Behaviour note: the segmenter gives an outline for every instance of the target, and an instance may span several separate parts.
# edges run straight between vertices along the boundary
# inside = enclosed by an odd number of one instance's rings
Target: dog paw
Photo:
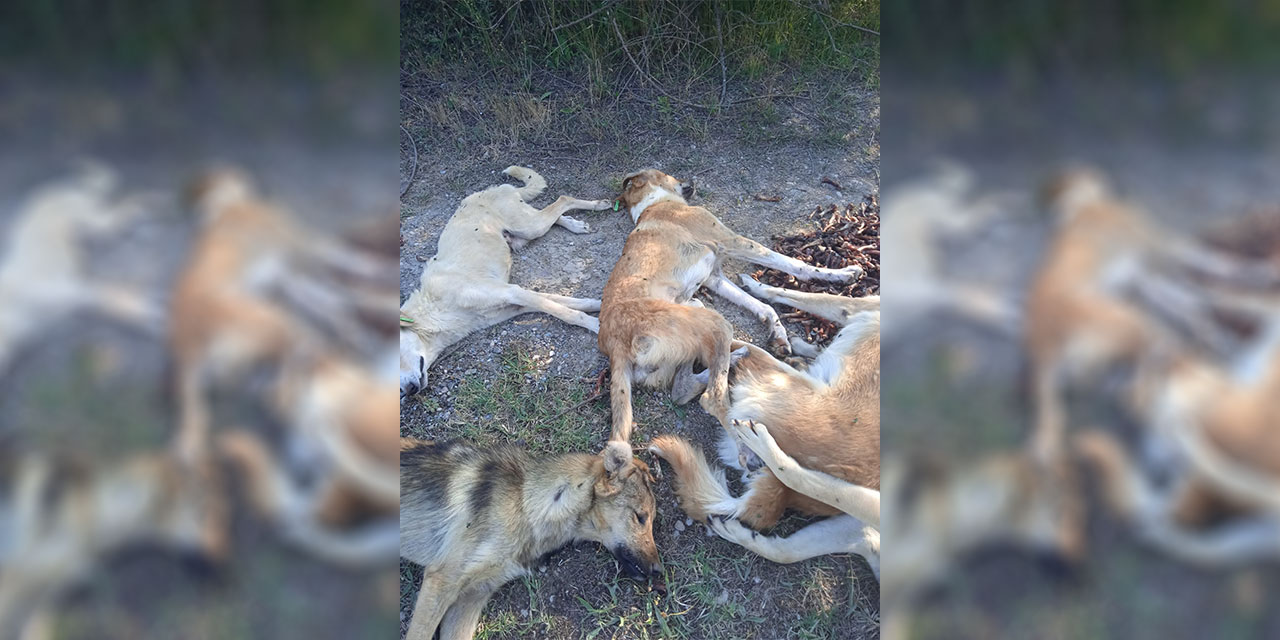
[[[755,533],[736,519],[721,515],[711,515],[706,522],[709,530],[724,539],[740,545],[744,544],[752,538]]]
[[[582,234],[589,233],[591,229],[590,225],[583,221],[567,216],[561,216],[559,223],[563,227],[575,234]]]
[[[835,282],[853,282],[859,279],[863,274],[863,270],[860,266],[852,265],[841,269],[825,271],[823,279]]]
[[[773,337],[769,344],[770,351],[776,356],[782,358],[792,355],[792,348],[784,329],[780,325],[775,328]]]
[[[764,464],[776,470],[780,470],[791,460],[789,456],[781,450],[765,425],[747,420],[732,420],[731,429],[740,442],[740,449],[746,449],[758,456]],[[744,461],[743,468],[750,468]]]
[[[589,210],[600,211],[611,209],[614,206],[612,201],[598,200],[594,201],[590,207],[588,207]]]
[[[759,282],[746,273],[743,273],[738,276],[743,289],[752,295],[758,298],[763,298],[767,297],[765,293],[765,285]]]

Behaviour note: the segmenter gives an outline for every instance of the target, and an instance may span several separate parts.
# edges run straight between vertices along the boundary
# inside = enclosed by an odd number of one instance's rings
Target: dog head
[[[221,209],[229,204],[251,198],[255,192],[252,181],[246,172],[234,167],[217,167],[204,172],[193,180],[185,190],[184,198],[188,205],[206,219],[216,215]]]
[[[622,193],[618,200],[628,210],[650,198],[650,204],[659,200],[677,200],[682,203],[693,196],[694,190],[692,181],[683,182],[656,169],[646,169],[628,175],[623,179]]]
[[[1062,171],[1047,182],[1040,190],[1040,198],[1044,206],[1059,215],[1070,216],[1080,207],[1104,199],[1110,195],[1110,189],[1104,176],[1099,170],[1089,167],[1074,167]]]
[[[647,465],[633,456],[630,446],[626,443],[614,441],[608,444],[602,453],[593,489],[594,495],[591,508],[587,515],[592,533],[589,537],[601,543],[613,553],[622,571],[634,579],[641,580],[662,575],[662,567],[653,536],[653,523],[656,513],[656,504],[652,489],[655,479]]]
[[[402,402],[407,398],[416,394],[426,387],[427,381],[428,354],[425,342],[421,336],[413,329],[413,320],[401,314],[399,337],[399,369],[400,397]]]

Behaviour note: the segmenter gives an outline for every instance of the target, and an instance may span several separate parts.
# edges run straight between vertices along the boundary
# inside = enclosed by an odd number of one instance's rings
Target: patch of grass
[[[460,426],[458,436],[483,445],[491,445],[500,442],[517,442],[533,453],[554,453],[589,450],[598,435],[607,431],[601,426],[608,424],[607,397],[584,403],[591,391],[588,384],[581,381],[552,376],[546,373],[547,358],[535,355],[527,345],[511,342],[502,351],[499,370],[491,380],[471,375],[458,388],[454,405]]]

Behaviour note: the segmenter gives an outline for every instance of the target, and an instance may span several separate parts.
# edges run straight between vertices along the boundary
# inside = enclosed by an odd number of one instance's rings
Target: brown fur
[[[852,281],[862,274],[860,268],[832,269],[817,268],[780,254],[733,232],[705,208],[688,204],[684,196],[691,192],[691,186],[653,168],[627,175],[619,201],[630,212],[636,224],[604,289],[600,318],[599,348],[610,360],[612,378],[611,401],[613,407],[611,440],[629,441],[633,423],[629,390],[634,382],[665,389],[677,370],[698,361],[711,372],[702,404],[721,416],[727,408],[728,347],[733,330],[723,318],[691,298],[703,285],[751,311],[773,328],[772,346],[781,351],[788,350],[786,333],[772,308],[751,298],[721,275],[721,260],[731,257],[779,269],[806,280]]]
[[[576,540],[596,540],[614,552],[623,568],[645,576],[662,573],[652,533],[655,506],[651,488],[654,479],[646,465],[630,455],[630,448],[612,442],[601,455],[569,454],[536,459],[511,446],[482,450],[460,442],[440,443],[404,439],[401,454],[401,557],[424,567],[424,575],[406,639],[429,640],[437,630],[442,640],[458,640],[472,637],[485,603],[501,585],[529,571],[544,555]]]
[[[174,363],[180,415],[176,448],[186,457],[197,457],[206,445],[211,418],[206,395],[210,384],[244,375],[254,366],[277,365],[286,355],[319,345],[318,335],[269,294],[272,290],[289,289],[289,278],[316,265],[366,278],[375,278],[387,272],[386,264],[310,231],[258,196],[245,175],[233,169],[212,172],[194,183],[189,193],[203,220],[201,232],[176,283],[171,306],[170,348]],[[352,326],[340,314],[321,312],[336,326]]]
[[[193,555],[218,567],[230,557],[229,514],[222,474],[213,461],[181,462],[170,454],[137,454],[119,462],[31,455],[0,468],[0,490],[8,483],[8,499],[0,500],[0,521],[10,528],[9,547],[0,550],[0,638],[35,638],[45,631],[51,609],[69,587],[101,567],[106,558],[127,547],[146,543]]]
[[[824,473],[852,484],[873,489],[880,489],[879,297],[856,299],[783,290],[751,282],[746,288],[762,298],[811,311],[845,325],[861,313],[874,314],[874,322],[864,326],[847,326],[807,372],[800,372],[753,345],[734,343],[733,347],[747,349],[747,355],[733,365],[732,401],[726,412],[715,415],[726,425],[734,421],[764,423],[780,449],[806,468]],[[736,514],[748,526],[759,530],[773,526],[787,509],[815,515],[835,515],[842,511],[788,488],[768,469],[759,471]],[[691,464],[687,451],[671,462],[677,473],[679,491],[687,491],[683,505],[697,513],[706,511],[706,497],[712,490],[696,486],[712,476]],[[654,446],[665,455],[681,447],[678,442],[655,439]],[[701,506],[689,506],[700,499]],[[718,492],[715,502],[723,499]]]

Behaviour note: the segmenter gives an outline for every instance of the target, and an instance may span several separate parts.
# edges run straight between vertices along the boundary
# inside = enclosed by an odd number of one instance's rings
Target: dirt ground
[[[894,161],[885,165],[887,198],[899,181],[920,175],[920,167],[941,155],[973,171],[978,195],[1006,194],[1004,216],[974,234],[943,243],[946,271],[1002,289],[1011,299],[1020,299],[1052,234],[1051,222],[1036,206],[1035,191],[1045,178],[1068,162],[1101,166],[1122,193],[1163,224],[1190,233],[1200,233],[1280,203],[1280,185],[1275,179],[1280,138],[1274,129],[1252,129],[1248,118],[1241,119],[1242,136],[1224,135],[1187,111],[1173,119],[1100,99],[1091,112],[1074,104],[1042,107],[1026,100],[1010,107],[1007,98],[977,82],[968,91],[899,91],[885,101],[896,117],[920,125],[916,132],[894,131]],[[1094,495],[1090,512],[1089,558],[1076,573],[1063,576],[1048,571],[1027,554],[994,548],[967,560],[916,609],[912,638],[1038,637],[1043,638],[1260,638],[1280,635],[1280,617],[1265,597],[1280,588],[1280,574],[1274,562],[1221,570],[1197,570],[1173,561],[1145,546],[1102,508]],[[922,447],[945,450],[954,459],[972,460],[986,452],[1020,446],[1027,432],[1029,405],[1025,393],[1023,359],[1018,345],[979,329],[939,318],[915,329],[917,339],[884,351],[884,450],[897,452]],[[1074,393],[1070,407],[1073,426],[1095,425],[1123,431],[1134,427],[1112,404]],[[887,537],[884,571],[892,575],[892,539]],[[1129,95],[1134,87],[1122,87],[1099,95]],[[1169,103],[1143,101],[1160,112]],[[939,114],[971,114],[962,118],[939,118]],[[1139,116],[1140,123],[1117,115]]]
[[[807,227],[805,217],[817,205],[856,202],[879,189],[879,104],[876,89],[850,79],[830,83],[809,97],[769,103],[766,118],[754,104],[716,116],[699,110],[665,111],[653,96],[622,95],[611,104],[572,110],[576,92],[570,81],[540,76],[527,95],[552,94],[544,145],[524,145],[520,135],[505,137],[484,111],[482,96],[496,87],[452,76],[410,79],[402,89],[402,121],[417,143],[418,173],[402,200],[401,294],[406,297],[414,288],[442,228],[464,196],[505,180],[499,172],[511,163],[532,167],[546,177],[548,189],[533,205],[545,204],[562,194],[591,199],[615,199],[623,174],[651,166],[698,183],[695,203],[707,207],[732,229],[763,242]],[[664,597],[618,577],[612,557],[590,544],[562,552],[528,578],[505,585],[485,609],[478,638],[776,638],[878,638],[879,586],[862,559],[836,556],[786,566],[774,565],[718,538],[707,538],[703,526],[685,522],[666,480],[658,486],[659,516],[653,528],[667,572],[669,593]],[[574,409],[592,391],[598,373],[607,366],[593,334],[543,315],[527,315],[470,336],[431,367],[427,389],[402,407],[402,434],[436,439],[462,437],[485,443],[513,440],[537,452],[601,449],[609,429],[607,396]],[[539,291],[597,299],[633,225],[625,211],[575,213],[593,227],[589,235],[573,235],[558,227],[515,254],[511,282]],[[658,433],[675,432],[709,448],[723,429],[695,404],[675,408],[665,394],[643,391],[636,394],[637,446]],[[764,325],[723,300],[702,293],[702,300],[730,320],[738,336],[764,345],[767,335]],[[402,626],[407,624],[421,571],[402,564]],[[432,107],[448,101],[472,106],[446,118]],[[402,142],[402,177],[411,171],[412,150]],[[607,134],[589,124],[601,117],[609,117]],[[745,265],[728,264],[726,274],[743,273]],[[824,175],[841,184],[843,192],[821,182]],[[777,203],[756,200],[757,193],[781,198]]]

